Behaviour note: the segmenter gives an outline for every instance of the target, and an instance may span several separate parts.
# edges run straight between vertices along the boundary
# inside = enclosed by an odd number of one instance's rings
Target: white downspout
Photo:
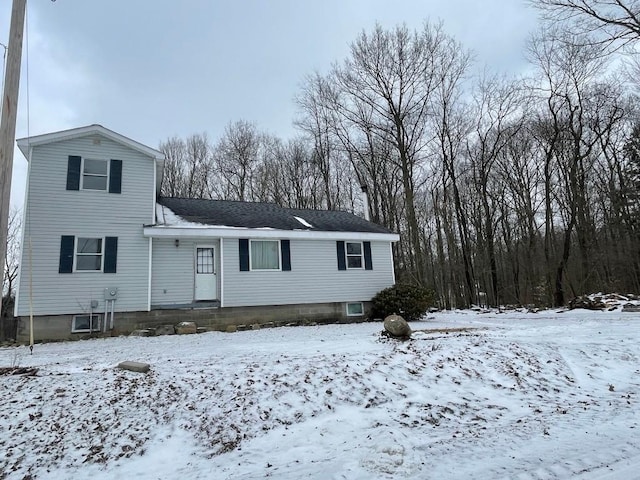
[[[395,269],[393,253],[393,242],[389,242],[390,249],[390,253],[391,273],[393,285],[395,285],[396,284]]]
[[[153,257],[152,253],[153,245],[152,237],[149,237],[148,248],[148,284],[147,307],[147,311],[151,311],[152,283],[152,265]],[[157,180],[157,164],[158,160],[154,157],[153,162],[153,177],[152,200],[152,204],[151,225],[156,225],[156,220]]]
[[[148,290],[147,307],[147,311],[151,311],[152,283],[152,265],[153,257],[152,253],[153,247],[153,238],[149,236],[148,268]]]
[[[220,237],[219,245],[220,243],[219,250],[219,254],[220,256],[218,272],[220,277],[220,308],[224,307],[224,264],[223,260],[224,256],[224,252],[223,247],[224,243],[224,239]]]

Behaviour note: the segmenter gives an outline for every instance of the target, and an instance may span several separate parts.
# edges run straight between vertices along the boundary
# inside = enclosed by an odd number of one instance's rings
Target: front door
[[[215,250],[214,246],[208,245],[196,245],[195,272],[195,300],[213,300],[217,299],[217,285],[215,265]]]

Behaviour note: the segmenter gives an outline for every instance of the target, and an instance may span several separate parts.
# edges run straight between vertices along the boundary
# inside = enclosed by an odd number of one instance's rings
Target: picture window
[[[250,240],[250,270],[280,270],[280,246],[278,240]]]

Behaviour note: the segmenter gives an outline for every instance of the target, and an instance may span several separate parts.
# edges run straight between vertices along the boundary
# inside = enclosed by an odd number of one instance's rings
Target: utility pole
[[[12,12],[7,53],[7,58],[0,124],[0,266],[0,279],[4,280],[5,259],[7,248],[7,236],[12,174],[18,98],[24,25],[25,21],[26,0],[13,0]]]

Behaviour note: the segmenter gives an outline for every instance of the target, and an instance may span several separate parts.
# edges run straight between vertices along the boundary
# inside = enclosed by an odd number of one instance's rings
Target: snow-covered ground
[[[608,312],[577,311],[528,313],[438,313],[424,321],[411,324],[416,332],[410,342],[401,343],[380,337],[380,323],[268,329],[255,331],[146,338],[134,337],[36,345],[32,356],[26,347],[0,349],[0,366],[38,367],[37,376],[0,375],[0,478],[104,479],[108,478],[273,479],[555,479],[640,479],[640,313],[624,313],[618,310]],[[153,369],[146,375],[113,368],[122,360],[149,362]]]

